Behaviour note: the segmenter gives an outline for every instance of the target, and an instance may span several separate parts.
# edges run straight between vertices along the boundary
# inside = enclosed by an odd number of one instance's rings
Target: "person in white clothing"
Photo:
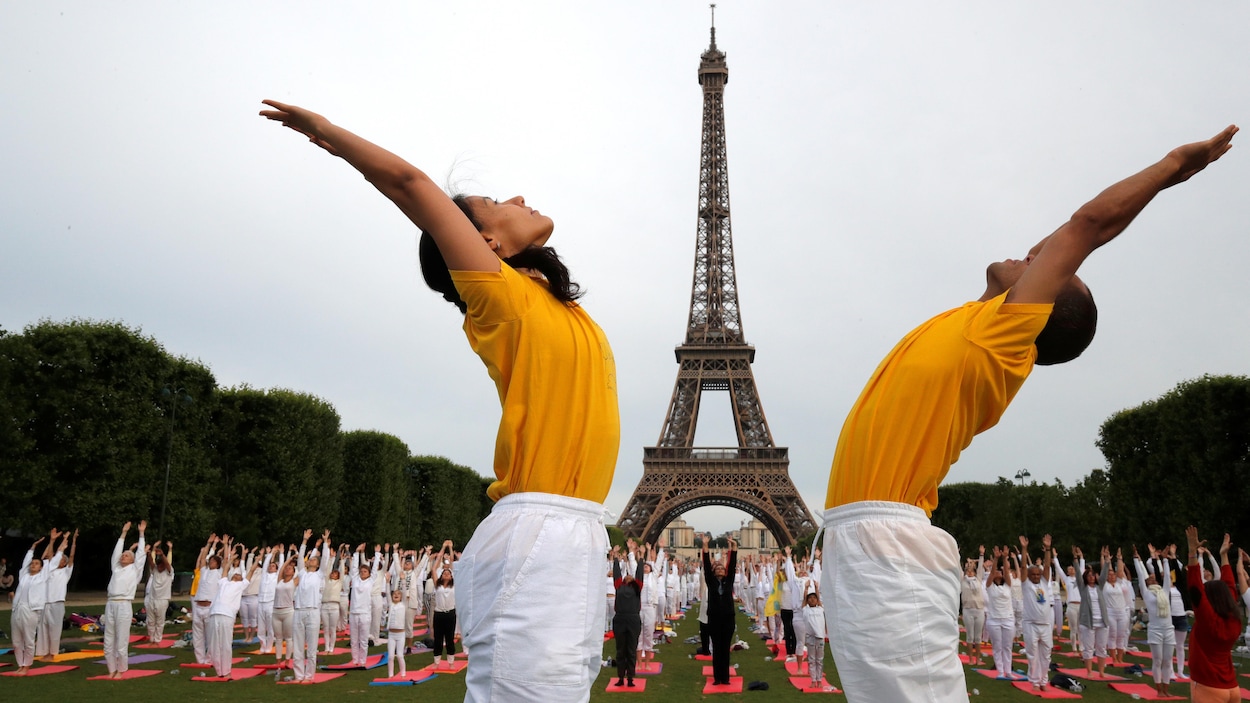
[[[1170,570],[1164,569],[1162,573],[1162,584],[1156,575],[1148,570],[1141,560],[1134,544],[1134,564],[1139,584],[1141,595],[1148,619],[1147,628],[1147,639],[1150,647],[1152,663],[1151,667],[1156,693],[1163,698],[1169,695],[1169,685],[1173,678],[1171,663],[1176,642],[1174,629],[1172,624],[1169,592],[1172,586]],[[1150,556],[1155,557],[1153,547]]]
[[[1023,622],[1029,681],[1035,690],[1043,690],[1048,686],[1051,651],[1053,646],[1053,613],[1051,604],[1054,597],[1049,585],[1052,562],[1051,540],[1048,534],[1043,537],[1043,567],[1029,563],[1027,548],[1028,540],[1021,536],[1023,563],[1027,564],[1027,580],[1021,584],[1023,595]]]
[[[396,589],[391,594],[391,601],[386,620],[388,655],[388,678],[393,678],[395,674],[395,668],[397,662],[400,677],[406,676],[405,646],[405,622],[411,622],[404,600],[404,591]]]
[[[250,643],[258,637],[259,623],[259,591],[261,583],[261,579],[248,577],[249,586],[243,592],[239,612],[241,623],[243,627],[243,641]],[[260,547],[253,547],[248,553],[246,559],[246,567],[249,572],[253,571],[253,567],[261,563],[261,556],[257,553]]]
[[[322,593],[321,616],[321,628],[325,654],[333,654],[336,648],[339,623],[341,595],[345,582],[342,578],[340,568],[332,567],[329,573]]]
[[[307,542],[313,532],[306,529],[298,553],[298,571],[300,579],[295,588],[294,597],[294,621],[292,669],[296,681],[312,681],[316,671],[318,630],[320,623],[321,599],[325,581],[332,564],[330,550],[330,531],[326,530],[322,538],[318,540],[312,552],[305,557]],[[319,546],[321,553],[316,553]]]
[[[385,614],[387,609],[389,576],[391,572],[390,545],[378,545],[374,547],[375,553],[381,554],[381,562],[379,568],[379,578],[374,580],[371,596],[371,615],[369,633],[371,644],[385,644],[386,640],[383,635]]]
[[[101,623],[104,629],[104,651],[110,679],[120,679],[128,669],[128,653],[130,630],[133,614],[132,602],[138,585],[143,575],[144,562],[135,556],[140,553],[145,561],[148,549],[145,541],[146,519],[138,524],[138,543],[129,549],[125,549],[125,538],[131,526],[130,522],[125,523],[110,560],[112,574],[108,586],[106,607]]]
[[[1131,609],[1134,603],[1134,595],[1126,574],[1126,570],[1121,551],[1117,549],[1114,568],[1108,572],[1102,595],[1108,618],[1108,651],[1112,666],[1124,667],[1128,665],[1124,660],[1129,632]]]
[[[234,623],[241,607],[243,595],[254,578],[260,563],[253,559],[246,575],[235,571],[219,580],[218,589],[210,610],[209,627],[212,633],[208,639],[211,644],[209,656],[218,677],[231,677],[233,651],[232,647]],[[224,544],[222,550],[224,556],[230,557],[232,546],[228,539]],[[237,548],[242,557],[243,547]]]
[[[1083,571],[1083,563],[1078,567],[1077,548],[1073,546],[1073,555],[1074,563],[1067,567],[1063,582],[1064,589],[1066,593],[1066,613],[1069,631],[1069,638],[1071,651],[1075,652],[1080,651],[1079,625],[1081,598],[1081,592],[1078,586],[1078,573]]]
[[[70,532],[60,533],[54,528],[48,547],[50,551],[59,533],[62,542],[45,566],[48,573],[46,587],[46,601],[42,614],[37,638],[35,656],[45,661],[52,661],[60,652],[60,642],[63,625],[68,580],[72,577],[74,557],[76,552],[77,530],[73,533],[73,543],[69,546]],[[70,550],[68,555],[64,554],[68,545]],[[44,557],[48,556],[47,549]]]
[[[279,545],[265,550],[265,554],[258,578],[259,586],[257,595],[258,599],[258,637],[260,641],[259,653],[266,654],[274,652],[274,630],[273,615],[279,568],[278,560],[283,547]]]
[[[351,663],[356,666],[365,666],[368,652],[372,607],[372,594],[379,569],[381,558],[380,552],[375,551],[372,564],[362,562],[365,544],[361,543],[357,548],[353,556],[349,618],[350,628]]]
[[[208,628],[209,614],[222,574],[222,556],[213,550],[221,541],[216,534],[212,534],[200,552],[196,564],[198,578],[192,597],[192,641],[194,653],[197,663],[204,665],[211,664],[208,654],[210,645]]]
[[[1091,566],[1082,570],[1078,587],[1081,593],[1082,605],[1080,616],[1080,638],[1087,679],[1092,677],[1093,665],[1097,664],[1100,678],[1104,676],[1107,657],[1108,625],[1109,621],[1107,604],[1102,595],[1102,587],[1107,581],[1110,555],[1107,548],[1103,546],[1100,563],[1101,569],[1097,574]],[[1078,549],[1078,557],[1083,565],[1083,555]]]
[[[294,594],[300,578],[296,568],[296,554],[287,555],[279,571],[279,576],[275,584],[274,598],[272,614],[274,635],[274,645],[275,661],[288,667],[294,656]],[[281,546],[275,549],[275,556],[285,554]]]
[[[172,594],[172,584],[175,572],[172,566],[172,542],[165,541],[166,550],[162,550],[158,544],[154,545],[147,556],[148,579],[145,588],[144,606],[146,613],[146,626],[148,643],[158,644],[162,641],[165,624],[165,616]]]
[[[975,668],[981,666],[982,646],[986,616],[986,600],[985,579],[983,563],[984,547],[980,546],[980,558],[967,560],[962,580],[960,594],[962,615],[970,665]]]
[[[434,598],[431,628],[434,640],[434,656],[437,667],[451,668],[456,650],[454,638],[457,618],[454,577],[450,565],[450,558],[453,548],[451,540],[446,540],[437,558],[432,561],[433,565],[432,569],[441,569],[434,587]],[[438,662],[446,648],[446,664]]]
[[[35,549],[47,538],[41,537],[34,542],[26,554],[18,574],[19,578],[12,602],[11,623],[13,648],[18,667],[15,674],[19,676],[26,676],[33,663],[36,645],[37,633],[46,600],[48,571],[44,567],[44,559],[35,557]]]
[[[806,603],[802,611],[802,617],[804,624],[805,642],[811,689],[823,688],[825,684],[823,678],[823,672],[824,644],[826,628],[824,609],[821,605],[818,593],[812,592],[806,595]]]
[[[1014,621],[1013,590],[1011,586],[1012,574],[1009,548],[993,547],[993,560],[985,581],[986,597],[986,627],[991,645],[998,678],[1014,680],[1016,676],[1012,673],[1012,647],[1015,629]]]

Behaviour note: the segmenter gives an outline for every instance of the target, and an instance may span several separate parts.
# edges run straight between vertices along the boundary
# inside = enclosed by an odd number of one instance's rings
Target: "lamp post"
[[[1030,477],[1031,473],[1026,469],[1021,469],[1015,473],[1015,478],[1020,481],[1020,486],[1023,487],[1025,479]]]
[[[1030,472],[1026,469],[1022,469],[1016,472],[1015,477],[1020,483],[1020,487],[1023,488],[1025,479],[1031,476]],[[1021,504],[1022,524],[1027,534],[1027,511],[1025,508],[1025,504],[1022,492],[1020,498]]]
[[[179,386],[175,388],[166,385],[162,390],[162,397],[170,400],[171,417],[167,448],[167,459],[161,510],[157,533],[159,538],[166,538],[163,529],[164,519],[166,511],[169,482],[172,460],[172,447],[176,418],[176,411],[180,402],[190,404],[193,400],[184,387]]]

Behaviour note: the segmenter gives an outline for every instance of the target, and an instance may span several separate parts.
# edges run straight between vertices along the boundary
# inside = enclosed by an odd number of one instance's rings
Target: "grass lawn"
[[[106,667],[93,658],[69,662],[80,668],[63,674],[25,678],[0,677],[0,699],[7,701],[113,701],[131,703],[138,696],[142,700],[185,701],[318,701],[330,699],[409,700],[417,698],[424,703],[460,703],[464,694],[463,674],[445,674],[417,686],[370,687],[372,678],[385,676],[385,667],[368,671],[353,671],[336,680],[312,686],[276,686],[271,675],[227,683],[194,683],[191,671],[120,682],[89,681],[85,678],[106,673]],[[762,640],[747,631],[747,617],[739,615],[739,635],[752,649],[733,654],[744,682],[767,681],[771,689],[765,692],[746,691],[736,695],[703,695],[702,666],[711,663],[691,659],[695,646],[680,643],[686,638],[697,634],[699,625],[692,615],[677,622],[674,643],[659,647],[657,660],[664,665],[661,675],[646,676],[647,689],[640,693],[618,694],[603,691],[616,672],[604,669],[592,688],[591,701],[677,702],[710,700],[808,701],[825,699],[834,701],[845,700],[843,695],[804,694],[791,686],[782,662],[764,660],[770,655]],[[999,681],[991,680],[969,671],[967,679],[974,703],[1041,700]],[[189,649],[131,650],[132,654],[145,653],[170,654],[175,658],[131,667],[137,669],[159,669],[166,673],[194,659]],[[1105,683],[1091,683],[1082,695],[1083,700],[1127,703],[1131,697],[1110,690]],[[409,671],[433,662],[431,653],[407,657]],[[826,650],[825,668],[829,682],[838,685],[836,671]],[[0,656],[1,671],[15,668],[13,654]],[[0,612],[0,629],[9,632],[9,612]],[[1188,686],[1173,684],[1174,693],[1188,697]],[[605,642],[604,659],[614,656],[614,643]],[[348,655],[338,655],[320,663],[347,662]],[[181,633],[188,625],[169,626],[166,633]],[[255,655],[250,662],[238,665],[243,668],[264,661]],[[65,631],[67,640],[82,633]],[[1149,684],[1148,677],[1130,680]],[[370,653],[381,653],[384,647],[374,647]],[[79,642],[74,645],[95,649]]]

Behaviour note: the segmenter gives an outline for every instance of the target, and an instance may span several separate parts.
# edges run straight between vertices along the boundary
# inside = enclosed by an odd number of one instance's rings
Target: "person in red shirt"
[[[1218,703],[1241,700],[1240,691],[1232,661],[1231,651],[1240,634],[1241,623],[1233,594],[1235,589],[1231,567],[1228,558],[1230,537],[1226,533],[1220,550],[1221,563],[1220,578],[1203,583],[1199,554],[1200,543],[1196,526],[1189,526],[1186,531],[1189,549],[1188,571],[1189,594],[1194,614],[1190,653],[1191,696],[1194,703]]]

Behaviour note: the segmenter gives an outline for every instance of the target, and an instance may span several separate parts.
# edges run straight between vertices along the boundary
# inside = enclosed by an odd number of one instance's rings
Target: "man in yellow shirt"
[[[880,364],[849,414],[840,435],[830,475],[826,504],[822,591],[834,657],[850,702],[968,701],[966,685],[957,655],[960,560],[954,538],[929,523],[940,482],[974,436],[994,426],[1034,366],[1067,362],[1080,354],[1093,339],[1097,314],[1090,291],[1075,273],[1095,249],[1115,238],[1160,191],[1186,180],[1226,153],[1238,128],[1232,125],[1211,139],[1178,147],[1159,162],[1103,191],[1021,259],[990,264],[985,292],[978,300],[935,316],[907,335]]]

